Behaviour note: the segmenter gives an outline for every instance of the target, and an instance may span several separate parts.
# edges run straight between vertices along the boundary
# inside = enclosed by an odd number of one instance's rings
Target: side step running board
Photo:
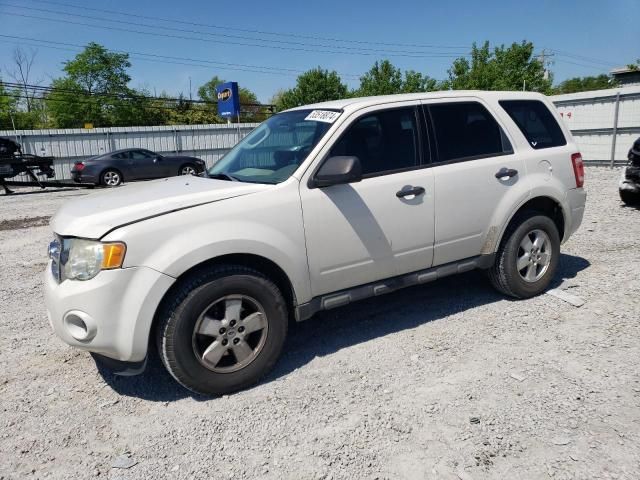
[[[307,320],[320,310],[327,310],[346,305],[353,302],[388,293],[404,288],[434,281],[440,278],[477,269],[487,269],[494,263],[494,254],[489,255],[483,255],[399,276],[367,284],[338,292],[315,297],[310,302],[296,306],[295,316],[297,321]]]

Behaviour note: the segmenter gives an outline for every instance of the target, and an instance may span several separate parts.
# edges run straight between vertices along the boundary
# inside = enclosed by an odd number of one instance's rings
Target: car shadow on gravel
[[[267,383],[289,374],[319,356],[326,356],[348,347],[447,317],[480,306],[496,302],[511,300],[493,290],[483,272],[473,271],[464,274],[448,277],[429,284],[412,287],[329,311],[321,312],[308,321],[291,325],[284,353],[274,369],[261,383]],[[199,400],[209,400],[209,398],[192,394],[177,384],[162,366],[154,351],[145,371],[142,375],[129,377],[117,376],[101,368],[99,372],[110,386],[121,395],[137,397],[145,400],[167,402],[189,397]],[[582,257],[562,254],[557,274],[550,288],[555,288],[564,281],[574,278],[579,272],[589,267],[590,263]]]

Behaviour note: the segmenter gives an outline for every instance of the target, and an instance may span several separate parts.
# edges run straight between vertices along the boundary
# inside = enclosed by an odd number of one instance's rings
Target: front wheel
[[[555,274],[560,254],[560,238],[558,230],[552,219],[536,212],[525,212],[514,219],[508,227],[497,253],[495,263],[488,273],[493,286],[502,293],[517,298],[528,298],[542,293],[548,286]]]
[[[221,395],[245,388],[255,383],[273,367],[281,352],[287,333],[288,319],[285,301],[277,286],[257,271],[241,266],[220,266],[209,270],[198,272],[183,282],[172,294],[162,311],[156,337],[160,357],[168,371],[180,384],[194,392],[207,395]]]
[[[182,166],[179,171],[179,175],[196,175],[197,173],[195,166],[190,164],[188,164]]]

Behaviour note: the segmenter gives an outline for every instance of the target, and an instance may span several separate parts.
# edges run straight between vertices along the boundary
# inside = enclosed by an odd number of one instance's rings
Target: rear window
[[[500,101],[499,103],[515,122],[526,138],[531,146],[535,149],[542,149],[566,145],[566,140],[559,125],[545,104],[539,101],[531,100],[512,100],[508,101]]]

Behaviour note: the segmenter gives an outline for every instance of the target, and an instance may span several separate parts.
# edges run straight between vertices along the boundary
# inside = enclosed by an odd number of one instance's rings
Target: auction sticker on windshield
[[[311,120],[312,121],[318,121],[328,123],[333,123],[337,119],[340,114],[340,112],[325,110],[314,110],[303,120],[307,121]]]

